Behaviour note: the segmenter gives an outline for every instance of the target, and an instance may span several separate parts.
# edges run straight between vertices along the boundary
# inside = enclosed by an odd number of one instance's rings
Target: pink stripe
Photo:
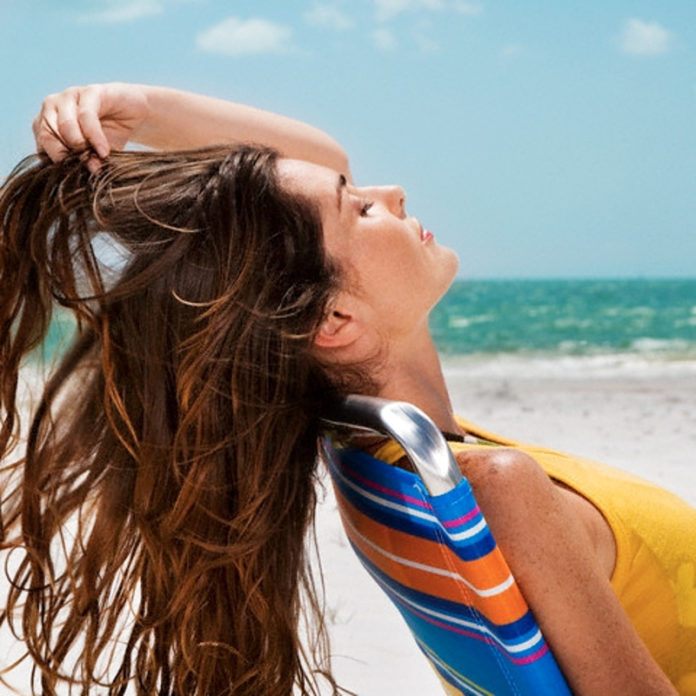
[[[432,507],[426,502],[416,498],[402,494],[370,480],[357,473],[353,470],[341,463],[341,468],[349,474],[353,478],[360,482],[364,486],[409,503],[416,506],[432,511]]]
[[[538,651],[529,656],[525,658],[520,658],[513,660],[518,664],[528,664],[535,661],[539,659],[549,651],[548,645],[545,642]]]
[[[375,482],[363,476],[341,462],[341,469],[364,486],[371,489],[411,504],[418,507],[434,512],[431,505],[427,502],[398,492]],[[480,514],[480,509],[477,504],[473,509],[464,515],[456,519],[443,522],[443,526],[450,528],[465,524]]]
[[[463,525],[468,522],[473,518],[480,514],[480,509],[477,504],[471,511],[464,515],[456,519],[450,520],[442,523],[447,528]]]

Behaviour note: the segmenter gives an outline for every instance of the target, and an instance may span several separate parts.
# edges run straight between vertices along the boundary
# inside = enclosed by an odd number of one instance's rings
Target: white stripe
[[[486,634],[501,647],[510,653],[514,654],[523,652],[534,647],[543,640],[540,630],[538,628],[530,638],[520,643],[509,643],[504,641],[483,624],[479,624],[448,614],[443,613],[430,608],[410,599],[389,585],[389,592],[394,594],[400,598],[404,603],[434,617]]]
[[[364,497],[383,506],[391,508],[428,521],[434,524],[440,524],[435,516],[429,513],[423,512],[385,499],[366,490],[353,482],[344,475],[340,470],[335,470],[340,478],[345,484]]]
[[[454,541],[459,541],[470,538],[478,534],[486,529],[487,525],[486,521],[482,518],[479,522],[471,528],[461,532],[454,534],[449,533],[447,529],[443,527],[448,536]]]
[[[343,518],[344,524],[350,528],[352,532],[366,544],[384,556],[400,564],[428,572],[433,574],[458,580],[463,583],[477,595],[485,598],[495,596],[502,593],[515,583],[511,574],[500,584],[492,588],[484,589],[476,587],[458,573],[440,568],[427,565],[398,556],[387,551],[360,533],[346,516]]]
[[[391,501],[369,491],[352,481],[336,467],[335,472],[343,483],[362,496],[378,504],[407,514],[411,516],[426,520],[436,525],[446,533],[448,537],[454,541],[461,541],[475,536],[485,529],[488,525],[483,517],[478,523],[471,528],[454,534],[451,533],[443,526],[435,515],[415,509],[411,507]]]

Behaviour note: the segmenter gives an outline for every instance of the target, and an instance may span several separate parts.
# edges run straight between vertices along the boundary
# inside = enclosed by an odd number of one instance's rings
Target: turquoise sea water
[[[696,361],[696,278],[661,280],[525,280],[457,281],[431,314],[431,327],[439,350],[446,357],[459,356],[537,358],[609,358],[638,359],[651,362],[691,363]]]
[[[431,314],[431,325],[437,346],[446,360],[471,359],[491,361],[509,359],[556,360],[574,358],[588,363],[611,360],[615,363],[688,365],[696,368],[696,278],[683,280],[525,280],[457,281]],[[71,321],[60,313],[54,320],[43,354],[50,358],[71,328]]]

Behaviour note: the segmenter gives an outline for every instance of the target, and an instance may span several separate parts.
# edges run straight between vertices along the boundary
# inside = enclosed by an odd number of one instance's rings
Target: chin
[[[451,286],[457,275],[459,268],[459,257],[455,251],[447,247],[443,247],[445,254],[444,258],[442,260],[443,265],[446,264],[449,271],[449,279],[447,285],[447,289]]]

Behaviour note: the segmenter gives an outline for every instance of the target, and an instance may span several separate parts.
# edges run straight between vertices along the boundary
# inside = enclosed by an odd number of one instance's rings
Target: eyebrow
[[[336,189],[337,203],[337,207],[340,213],[342,202],[342,194],[347,184],[347,180],[344,174],[339,174],[337,181]]]

